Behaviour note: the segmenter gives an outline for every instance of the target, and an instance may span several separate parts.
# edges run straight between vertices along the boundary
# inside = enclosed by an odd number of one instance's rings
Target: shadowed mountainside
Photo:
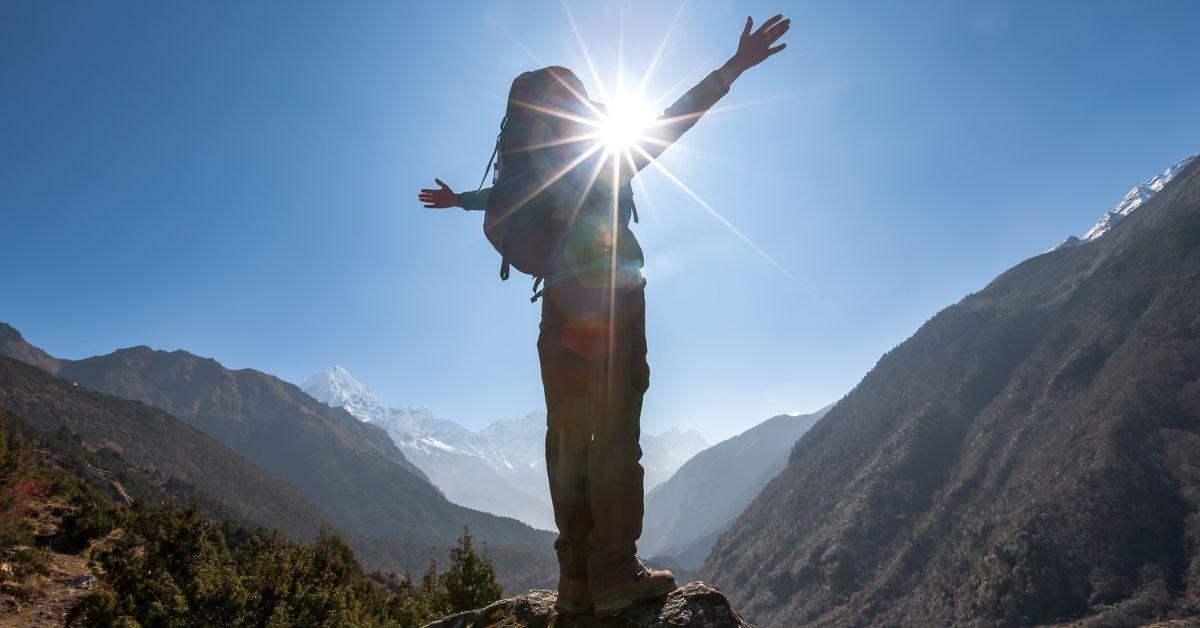
[[[306,539],[315,536],[324,520],[324,512],[295,488],[264,472],[261,468],[222,445],[206,434],[161,410],[82,388],[28,364],[0,355],[0,409],[22,417],[39,430],[52,431],[65,427],[79,434],[91,449],[111,448],[133,464],[158,470],[166,476],[185,481],[220,500],[237,516],[270,527],[276,527],[294,538]]]
[[[727,589],[738,608],[768,625],[865,625],[1038,624],[1085,620],[1082,625],[1134,625],[1166,617],[1200,615],[1200,163],[1194,163],[1171,184],[1099,240],[1035,257],[1004,273],[982,291],[939,313],[905,342],[885,355],[863,381],[796,444],[787,468],[768,485],[716,545],[703,571]]]
[[[647,556],[669,556],[681,567],[692,571],[700,568],[716,540],[771,479],[786,467],[789,453],[799,437],[828,411],[828,407],[811,414],[778,416],[767,420],[744,432],[700,452],[685,463],[670,479],[651,490],[645,501],[644,532],[638,547]]]
[[[355,419],[345,411],[316,401],[291,384],[252,369],[228,370],[214,360],[179,351],[158,351],[140,346],[77,361],[58,360],[58,375],[85,387],[166,410],[299,489],[349,532],[375,537],[397,537],[412,541],[451,545],[467,524],[479,538],[491,543],[546,548],[550,536],[518,522],[452,505],[402,454],[382,429]]]
[[[131,464],[112,449],[97,449],[63,424],[49,433],[0,408],[0,626],[43,627],[64,626],[389,626],[413,628],[452,611],[466,610],[499,598],[494,573],[467,536],[460,540],[438,576],[426,571],[417,588],[410,578],[368,570],[339,533],[325,528],[315,538],[301,544],[232,516],[224,505],[176,478],[165,479],[161,471]],[[35,368],[9,361],[36,373]]]
[[[293,538],[310,538],[323,523],[335,523],[371,567],[420,573],[431,556],[441,556],[466,526],[490,547],[503,585],[510,590],[546,585],[555,569],[550,549],[552,535],[515,521],[453,505],[405,460],[385,432],[307,397],[295,386],[254,370],[231,371],[210,360],[179,351],[169,353],[137,347],[79,361],[50,359],[60,374],[76,384],[6,358],[10,372],[18,366],[26,382],[0,392],[0,402],[45,428],[65,422],[99,447],[109,445],[129,459],[190,483],[228,503],[237,515],[267,527],[278,527]],[[23,357],[48,355],[25,341],[15,329],[0,322],[0,350]],[[281,497],[268,495],[243,496],[243,492],[261,490],[261,482],[251,478],[252,471],[299,501],[280,506]],[[81,415],[73,407],[84,396],[110,411]],[[138,403],[88,390],[94,387],[142,402]],[[206,433],[210,430],[227,441],[220,444]]]

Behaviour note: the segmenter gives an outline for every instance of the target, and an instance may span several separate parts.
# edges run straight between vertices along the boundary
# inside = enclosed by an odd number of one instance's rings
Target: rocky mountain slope
[[[481,538],[496,544],[542,546],[546,539],[522,523],[472,511],[452,504],[430,484],[422,472],[406,459],[383,430],[355,419],[345,411],[317,402],[293,385],[253,369],[228,370],[214,360],[179,351],[168,352],[136,347],[77,361],[62,361],[58,374],[83,386],[166,409],[296,487],[325,509],[331,517],[348,531],[372,537],[395,537],[427,543],[452,543],[466,524]]]
[[[161,471],[131,464],[110,448],[97,449],[65,425],[48,432],[0,408],[0,627],[85,626],[384,626],[412,628],[449,613],[471,609],[499,598],[493,571],[470,538],[464,537],[441,565],[440,573],[425,571],[417,587],[409,577],[366,569],[343,537],[328,528],[304,544],[229,516],[226,507],[174,477],[164,481]]]
[[[778,416],[700,452],[685,463],[672,477],[649,492],[645,500],[644,531],[638,545],[644,556],[668,556],[677,564],[688,569],[700,568],[716,540],[771,479],[786,467],[789,453],[799,437],[828,411],[828,407],[811,414]]]
[[[0,385],[0,409],[8,408],[47,430],[64,425],[81,434],[93,448],[110,447],[135,463],[161,472],[164,481],[183,480],[229,505],[230,515],[264,526],[277,527],[294,539],[311,538],[322,525],[336,524],[370,568],[420,573],[431,556],[441,556],[465,524],[490,545],[501,583],[510,591],[549,584],[555,570],[548,533],[536,531],[523,524],[453,505],[424,479],[379,454],[379,447],[390,447],[394,456],[401,456],[382,429],[362,425],[347,414],[315,402],[290,385],[255,371],[227,371],[211,360],[203,363],[225,383],[218,386],[170,360],[186,363],[201,359],[181,351],[169,354],[140,348],[117,352],[104,358],[139,356],[168,362],[170,376],[157,384],[153,369],[138,376],[136,371],[111,370],[110,390],[166,392],[162,401],[193,408],[193,421],[204,421],[201,411],[247,426],[230,428],[215,421],[214,431],[247,439],[239,444],[249,452],[268,449],[264,460],[284,463],[283,471],[317,483],[324,505],[283,477],[264,469],[202,431],[160,409],[94,391],[6,357],[0,375],[7,375],[7,385]],[[15,329],[0,322],[0,350],[27,357],[47,354],[26,342]],[[373,511],[381,514],[381,521],[369,526],[351,527],[345,512],[337,517],[327,511],[326,504],[347,504],[350,515],[360,520]],[[395,522],[406,509],[422,513],[417,526],[387,525],[388,518]],[[263,381],[274,390],[239,385],[235,373]],[[347,425],[340,431],[322,425],[313,415],[322,413]],[[78,374],[70,360],[51,359],[64,373]],[[379,446],[354,438],[359,429],[370,430]],[[278,400],[280,393],[298,398],[301,404],[289,408]],[[365,467],[369,482],[359,486],[354,474]],[[412,503],[402,491],[412,485],[420,488]],[[242,415],[229,409],[238,403],[255,412]],[[193,383],[195,388],[168,388],[169,382]],[[102,374],[108,372],[93,361],[83,365]],[[320,451],[333,459],[314,459],[308,451]],[[320,486],[349,486],[341,495],[336,488],[320,490]],[[279,430],[279,438],[273,440],[269,426]],[[281,451],[271,454],[272,442],[277,442]],[[387,483],[398,476],[404,483]]]
[[[28,364],[0,355],[0,409],[19,416],[41,430],[53,431],[64,427],[78,434],[91,449],[112,449],[131,463],[161,472],[163,483],[173,478],[187,482],[221,501],[235,516],[270,527],[276,527],[295,538],[309,538],[315,535],[326,518],[323,510],[294,487],[278,479],[197,429],[159,409],[85,389]],[[9,327],[6,333],[15,334]]]
[[[60,365],[59,361],[41,349],[28,343],[18,331],[9,325],[0,322],[0,356],[5,356],[29,364],[36,366],[50,373],[55,373]]]
[[[419,570],[429,556],[452,544],[465,526],[496,549],[506,582],[545,582],[551,562],[546,559],[551,535],[515,521],[453,505],[401,454],[384,431],[316,401],[292,385],[250,368],[232,372],[214,361],[181,351],[167,352],[137,347],[83,360],[55,360],[58,373],[79,386],[61,380],[45,384],[79,390],[92,388],[144,403],[130,405],[148,411],[151,405],[171,412],[191,426],[215,437],[212,458],[179,456],[183,470],[168,466],[175,450],[188,444],[163,436],[168,446],[156,447],[157,439],[142,436],[146,426],[122,423],[122,416],[105,417],[101,433],[125,451],[144,449],[145,457],[164,452],[160,461],[166,473],[187,479],[207,490],[210,485],[183,472],[218,474],[210,486],[236,490],[241,483],[217,469],[227,457],[243,458],[283,481],[277,483],[306,498],[308,518],[290,515],[277,519],[255,515],[246,518],[264,525],[279,525],[287,532],[287,520],[336,523],[360,549],[371,549],[368,564],[390,569]],[[11,341],[20,335],[10,328],[5,333],[7,351],[26,343]],[[20,355],[37,354],[31,346],[20,351]],[[51,416],[63,421],[63,411],[52,411]],[[160,424],[171,414],[156,412]]]
[[[1200,617],[1200,162],[1194,161],[1148,202],[1088,246],[1062,248],[1023,262],[923,325],[911,338],[883,356],[871,372],[797,443],[788,464],[721,537],[703,571],[729,592],[736,607],[766,625],[1029,625],[1079,621],[1081,625],[1137,625],[1171,617]]]

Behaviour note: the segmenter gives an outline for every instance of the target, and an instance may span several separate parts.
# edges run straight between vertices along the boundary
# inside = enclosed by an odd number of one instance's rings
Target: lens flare
[[[642,139],[644,132],[655,124],[656,116],[654,109],[640,94],[630,91],[621,91],[607,106],[607,111],[601,115],[598,128],[599,138],[608,154],[621,154],[637,145]]]
[[[611,165],[612,233],[617,234],[619,182],[631,178],[645,165],[650,165],[693,200],[727,230],[797,286],[802,285],[795,276],[656,159],[672,143],[655,136],[656,128],[699,117],[701,112],[677,116],[657,115],[663,99],[690,78],[686,76],[661,96],[653,98],[644,97],[643,92],[666,47],[686,4],[682,3],[634,91],[623,88],[624,37],[619,35],[617,90],[610,94],[585,43],[567,0],[563,0],[563,9],[599,95],[607,106],[598,106],[556,74],[554,76],[577,102],[569,111],[523,102],[514,103],[547,115],[574,122],[585,129],[581,133],[527,146],[523,150],[533,150],[586,142],[591,142],[580,155],[566,164],[508,211],[501,221],[600,150],[605,158],[596,163],[571,215],[573,222],[589,192],[597,183],[604,166]],[[708,109],[705,115],[757,105],[775,99],[764,99]],[[518,41],[521,48],[536,59],[536,55]],[[616,245],[611,248],[615,273]]]

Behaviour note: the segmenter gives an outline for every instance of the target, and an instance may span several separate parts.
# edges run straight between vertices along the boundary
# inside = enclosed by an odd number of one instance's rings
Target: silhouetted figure
[[[791,22],[777,15],[752,32],[753,22],[748,17],[735,55],[683,95],[644,134],[648,139],[627,151],[598,147],[592,120],[604,117],[603,106],[588,102],[582,82],[569,70],[555,66],[522,74],[514,81],[497,148],[497,173],[491,188],[458,194],[437,178],[438,189],[422,189],[418,197],[425,207],[485,210],[485,232],[504,257],[501,274],[506,279],[511,265],[544,281],[542,317],[538,348],[548,413],[546,460],[559,538],[554,542],[560,565],[558,608],[563,613],[611,615],[642,600],[667,594],[677,586],[671,572],[649,569],[635,555],[643,517],[643,470],[640,464],[640,412],[649,381],[642,250],[628,224],[637,217],[629,180],[685,132],[726,93],[741,73],[783,49],[785,44],[771,47],[788,29]]]

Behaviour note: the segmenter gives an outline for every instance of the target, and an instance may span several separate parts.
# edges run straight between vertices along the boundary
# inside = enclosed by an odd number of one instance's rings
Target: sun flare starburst
[[[598,106],[556,75],[562,86],[576,102],[566,110],[519,103],[545,114],[573,122],[584,128],[584,132],[567,137],[530,145],[528,150],[586,142],[582,155],[562,167],[531,195],[535,195],[571,171],[592,155],[601,151],[606,158],[597,163],[579,200],[581,204],[588,189],[595,185],[604,165],[611,165],[613,234],[617,232],[617,187],[643,167],[649,164],[666,179],[694,201],[728,231],[797,286],[801,285],[796,277],[656,159],[671,142],[658,137],[660,128],[689,118],[700,117],[699,113],[676,116],[659,116],[658,111],[664,96],[648,97],[643,94],[677,25],[686,2],[681,5],[658,45],[635,90],[624,87],[624,42],[619,42],[618,52],[616,89],[610,91],[585,43],[569,4],[564,0],[563,9],[599,96],[607,104]],[[771,98],[709,109],[708,114],[762,104]],[[541,62],[530,50],[518,41],[523,50]],[[526,198],[517,204],[514,210],[530,200]],[[666,92],[675,92],[676,85]]]
[[[622,91],[616,95],[607,106],[607,110],[601,113],[598,122],[599,140],[609,154],[621,154],[634,148],[640,142],[645,131],[655,124],[656,114],[651,105],[638,93],[630,91]]]

